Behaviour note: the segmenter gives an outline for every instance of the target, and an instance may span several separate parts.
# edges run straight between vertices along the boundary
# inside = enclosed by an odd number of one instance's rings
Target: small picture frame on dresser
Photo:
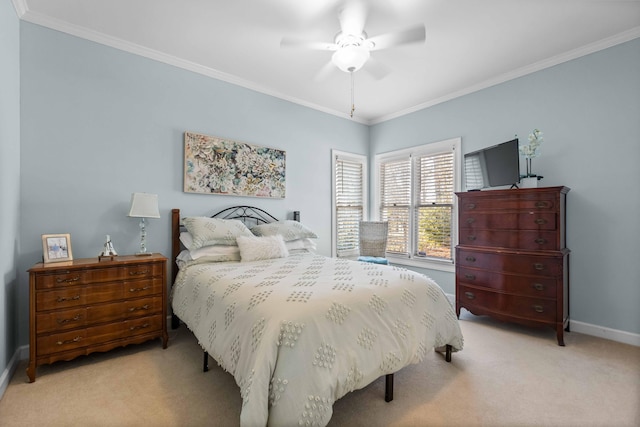
[[[49,263],[72,261],[73,259],[70,234],[42,234],[43,256],[43,263]]]

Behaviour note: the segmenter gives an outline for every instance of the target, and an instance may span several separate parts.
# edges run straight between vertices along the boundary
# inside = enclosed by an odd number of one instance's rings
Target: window
[[[398,263],[452,271],[455,244],[457,240],[456,229],[455,192],[460,190],[461,161],[460,152],[460,137],[409,149],[376,155],[376,209],[380,220],[389,221],[389,232],[387,250],[387,257]]]
[[[340,152],[333,149],[332,154],[333,180],[333,208],[332,216],[333,240],[332,255],[339,257],[350,257],[357,256],[359,252],[358,243],[358,227],[359,221],[367,217],[366,207],[367,203],[367,176],[366,157],[361,155]]]

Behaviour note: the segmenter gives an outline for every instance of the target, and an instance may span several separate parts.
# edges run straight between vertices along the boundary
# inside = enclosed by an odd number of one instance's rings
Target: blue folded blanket
[[[387,265],[389,264],[388,260],[386,258],[369,256],[358,256],[358,261]]]

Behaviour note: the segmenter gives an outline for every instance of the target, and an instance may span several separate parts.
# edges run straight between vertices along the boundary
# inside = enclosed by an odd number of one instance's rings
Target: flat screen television
[[[464,156],[465,187],[467,191],[495,187],[517,185],[520,179],[519,150],[518,152],[518,139],[514,139],[509,141],[466,154]]]

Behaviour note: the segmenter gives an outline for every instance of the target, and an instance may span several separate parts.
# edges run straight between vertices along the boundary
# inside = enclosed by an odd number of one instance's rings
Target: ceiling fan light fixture
[[[345,72],[353,72],[357,71],[364,66],[370,56],[369,50],[362,46],[356,46],[352,45],[342,47],[335,51],[332,57],[332,62],[341,70]]]

